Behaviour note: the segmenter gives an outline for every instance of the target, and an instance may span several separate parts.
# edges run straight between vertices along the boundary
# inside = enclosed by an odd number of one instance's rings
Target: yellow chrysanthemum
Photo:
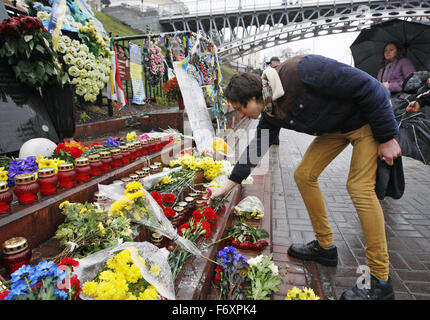
[[[157,300],[157,297],[158,293],[155,287],[151,285],[151,286],[148,287],[144,292],[139,294],[138,300]]]
[[[0,167],[0,181],[6,181],[8,178],[7,173],[8,175],[8,171],[6,171],[5,172],[4,167]]]
[[[143,187],[144,186],[140,183],[136,181],[132,181],[126,185],[126,189],[125,192],[128,193],[137,191],[142,189]]]
[[[59,209],[63,209],[65,206],[70,205],[70,202],[69,201],[65,201],[63,202],[59,205]]]
[[[85,295],[89,296],[93,296],[97,291],[98,289],[98,284],[94,281],[87,281],[89,282],[85,282],[82,287],[82,291],[83,291]]]
[[[151,266],[150,271],[153,274],[151,275],[158,276],[160,272],[160,268],[159,266],[154,264],[154,265]]]
[[[227,152],[229,148],[228,146],[223,139],[219,138],[219,139],[213,141],[213,147],[214,151],[218,152],[222,152],[226,153]]]
[[[162,185],[168,184],[172,182],[173,179],[172,178],[170,175],[168,175],[164,177],[160,180],[159,184]]]

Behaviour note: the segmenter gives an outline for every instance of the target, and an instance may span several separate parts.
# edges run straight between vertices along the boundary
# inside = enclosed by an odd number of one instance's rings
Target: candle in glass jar
[[[88,157],[91,170],[90,169],[90,174],[92,177],[96,177],[101,175],[102,173],[102,168],[103,164],[100,159],[100,155],[98,153],[96,154],[90,154]]]
[[[11,203],[13,199],[13,195],[11,191],[9,189],[7,181],[0,181],[0,215],[5,214],[10,212],[10,203]]]
[[[128,148],[129,153],[130,151],[130,157],[129,155],[130,161],[130,162],[134,161],[136,158],[136,149],[133,142],[131,143],[127,143],[126,145]]]
[[[163,248],[165,245],[165,243],[163,235],[159,233],[155,232],[154,231],[151,235],[151,243],[155,245],[155,246],[159,248]]]
[[[146,139],[141,141],[142,147],[142,155],[147,155],[148,153],[148,140]]]
[[[129,151],[127,146],[125,145],[123,145],[119,147],[121,151],[122,157],[123,155],[122,161],[124,165],[130,163],[130,151]]]
[[[120,149],[113,149],[112,151],[111,149],[112,159],[112,167],[114,168],[118,168],[123,166],[123,160],[122,162],[123,156]]]
[[[31,250],[29,247],[27,239],[23,237],[13,237],[3,243],[3,250],[2,263],[6,268],[9,275],[19,269],[23,265],[29,265],[30,261],[32,255]]]
[[[60,188],[73,188],[76,184],[76,173],[74,169],[74,167],[72,163],[63,163],[58,165],[58,172],[57,176],[59,181],[59,184]]]
[[[15,176],[15,185],[14,192],[18,198],[19,203],[23,205],[28,204],[34,203],[36,201],[40,198],[40,187],[38,183],[37,184],[37,179],[34,173],[27,173],[25,174],[20,174]]]
[[[55,169],[52,167],[46,167],[38,170],[38,183],[40,187],[40,194],[45,196],[48,195],[57,194],[58,178],[55,173]]]
[[[142,146],[142,142],[143,141],[139,140],[135,142],[136,148],[136,152],[137,158],[139,158],[143,155],[142,152],[143,144]]]
[[[111,152],[109,151],[104,151],[99,153],[101,159],[102,165],[101,169],[103,173],[104,172],[108,172],[111,171],[112,167],[112,159]]]
[[[76,178],[78,183],[81,183],[89,181],[91,177],[91,169],[88,158],[82,157],[83,158],[79,158],[75,159],[75,164]]]

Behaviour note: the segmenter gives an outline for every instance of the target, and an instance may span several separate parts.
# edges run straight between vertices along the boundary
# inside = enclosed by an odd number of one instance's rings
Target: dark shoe
[[[302,260],[309,260],[317,262],[325,266],[337,266],[338,260],[337,248],[325,249],[320,246],[317,240],[314,240],[305,245],[301,244],[292,244],[289,248],[287,252],[289,256]]]
[[[387,284],[381,284],[378,279],[371,275],[371,289],[358,289],[357,285],[351,289],[346,291],[341,295],[340,300],[394,300],[395,294],[391,283],[391,279],[389,278]]]

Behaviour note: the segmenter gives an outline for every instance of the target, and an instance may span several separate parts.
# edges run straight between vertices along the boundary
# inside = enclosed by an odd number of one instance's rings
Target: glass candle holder
[[[151,174],[150,169],[151,168],[146,167],[144,169],[143,167],[141,171],[143,171],[145,177],[149,176]]]
[[[76,173],[74,169],[74,167],[72,163],[63,163],[58,165],[58,172],[57,176],[59,181],[59,184],[60,188],[68,189],[69,188],[73,188],[76,184]]]
[[[142,148],[141,141],[139,140],[134,143],[136,151],[136,157],[137,159],[141,157],[142,155]]]
[[[27,239],[23,237],[14,237],[7,240],[3,243],[3,248],[2,263],[6,268],[9,275],[19,269],[23,265],[29,265],[31,259],[32,253],[29,247]]]
[[[11,191],[9,189],[7,181],[0,181],[0,215],[2,214],[6,214],[10,212],[10,203],[11,203],[13,199],[13,195]]]
[[[79,158],[75,159],[75,163],[76,179],[78,183],[83,183],[89,181],[91,178],[91,169],[88,158],[82,157],[83,158]]]
[[[130,157],[129,155],[130,161],[131,162],[135,161],[137,156],[136,155],[136,149],[133,142],[131,143],[127,143],[126,145],[128,148],[129,153],[130,151]]]
[[[101,159],[102,165],[101,169],[103,173],[104,172],[108,172],[112,170],[112,159],[111,152],[109,151],[104,151],[99,153]]]
[[[146,139],[141,141],[142,147],[142,151],[141,149],[142,155],[147,155],[149,150],[148,149],[148,140]]]
[[[57,193],[58,181],[59,183],[58,178],[55,173],[55,169],[52,167],[45,167],[47,168],[42,168],[38,170],[38,183],[40,187],[40,194],[44,196],[49,195],[55,194]]]
[[[98,153],[96,154],[90,154],[88,157],[91,170],[90,171],[90,176],[92,177],[96,177],[101,175],[102,173],[102,168],[103,164],[101,161],[100,155]]]
[[[166,240],[163,236],[162,234],[155,232],[154,231],[151,235],[151,243],[155,245],[156,247],[161,248],[165,247],[166,245]]]
[[[130,151],[129,151],[127,146],[125,145],[123,145],[119,147],[121,151],[122,157],[123,155],[122,160],[123,164],[125,165],[130,163]]]
[[[23,205],[34,203],[36,201],[40,198],[40,187],[38,183],[37,184],[37,179],[34,173],[28,173],[24,174],[20,174],[15,177],[15,185],[14,192],[17,197],[20,204]]]
[[[112,168],[118,168],[123,166],[123,156],[120,149],[113,149],[112,151],[111,149],[112,159]]]
[[[159,173],[158,167],[155,165],[151,165],[150,168],[150,172],[151,174],[155,174]]]
[[[148,154],[151,154],[155,152],[155,144],[154,139],[150,138],[149,140],[148,138]]]
[[[176,206],[172,209],[177,213],[178,217],[177,223],[176,227],[180,226],[181,224],[185,222],[185,208],[181,206]]]
[[[130,174],[129,177],[131,180],[132,181],[138,181],[139,180],[139,176],[136,174]]]
[[[140,179],[145,177],[145,175],[144,171],[140,170],[138,170],[134,173],[139,176],[137,177]]]

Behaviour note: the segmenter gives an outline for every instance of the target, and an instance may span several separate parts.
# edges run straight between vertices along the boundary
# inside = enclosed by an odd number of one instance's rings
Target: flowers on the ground
[[[219,175],[222,171],[222,162],[214,160],[213,158],[207,156],[201,157],[195,157],[192,155],[185,153],[184,152],[177,160],[173,160],[170,162],[170,166],[173,167],[180,165],[183,167],[186,167],[194,171],[203,170],[205,179],[210,181]]]
[[[133,261],[130,252],[127,248],[106,261],[106,267],[98,273],[96,279],[84,283],[82,287],[83,293],[88,296],[92,296],[95,300],[158,300],[160,297],[156,288],[144,279],[138,266]],[[155,264],[150,265],[148,261],[140,256],[142,263],[149,271],[155,277],[159,276],[160,272],[160,267]]]
[[[285,300],[318,300],[321,298],[315,294],[313,290],[313,289],[305,287],[302,289],[296,288],[298,287],[293,287],[293,288],[289,290],[285,298]]]
[[[257,197],[253,196],[247,196],[247,197],[239,202],[234,208],[235,214],[241,219],[260,219],[264,216],[263,207],[261,200]]]
[[[12,160],[9,165],[9,169],[7,173],[8,179],[8,184],[10,185],[14,185],[15,181],[15,176],[20,174],[29,173],[33,173],[37,176],[38,165],[36,161],[36,157],[30,156],[23,160]]]
[[[132,131],[128,133],[127,132],[126,139],[127,142],[136,141],[138,140],[138,137],[135,131]]]
[[[6,171],[4,167],[0,167],[0,181],[7,181],[8,177],[8,172],[7,169]]]
[[[241,300],[244,298],[241,292],[241,288],[246,278],[248,267],[247,259],[241,254],[239,254],[236,248],[229,246],[231,247],[226,247],[218,252],[216,256],[216,260],[220,266],[215,271],[215,283],[217,290],[217,298],[223,300]]]
[[[38,165],[38,169],[49,167],[51,167],[55,169],[55,174],[59,173],[58,172],[58,165],[62,163],[65,163],[65,161],[57,158],[52,158],[54,159],[44,157],[40,154],[39,153],[39,157],[36,157],[36,161]]]
[[[94,204],[88,203],[71,203],[67,201],[61,203],[59,207],[61,211],[66,217],[64,223],[59,226],[55,234],[55,238],[60,239],[60,244],[70,249],[69,254],[76,258],[82,258],[92,253],[118,244],[121,240],[128,241],[132,241],[131,236],[132,232],[130,223],[130,219],[120,216],[109,216],[105,210],[97,208]],[[73,251],[72,246],[76,247]]]
[[[118,147],[120,144],[120,142],[117,137],[113,136],[112,136],[110,137],[109,137],[107,141],[104,144],[105,146],[110,147]]]
[[[76,260],[71,260],[63,261],[57,266],[54,262],[43,260],[33,267],[29,265],[24,265],[11,274],[11,286],[7,296],[4,297],[4,300],[58,300],[75,299],[80,290],[80,283],[76,276],[71,277],[74,265],[76,267]]]
[[[268,244],[264,238],[269,238],[269,233],[265,229],[242,222],[239,222],[234,226],[229,229],[228,234],[229,238],[227,239],[229,244],[236,247],[240,249],[254,249],[261,250],[265,248]]]
[[[247,280],[249,280],[251,284],[247,287],[246,294],[246,298],[254,300],[269,300],[272,292],[278,291],[278,285],[283,282],[279,276],[278,268],[272,260],[273,252],[267,256],[263,255],[256,256],[258,257],[248,259],[248,263],[249,267],[247,274]]]
[[[89,148],[91,146],[81,144],[81,142],[79,141],[75,141],[74,139],[70,139],[70,140],[59,143],[56,148],[53,154],[53,156],[57,158],[65,161],[70,163],[74,163],[74,160],[82,156],[84,150]]]

